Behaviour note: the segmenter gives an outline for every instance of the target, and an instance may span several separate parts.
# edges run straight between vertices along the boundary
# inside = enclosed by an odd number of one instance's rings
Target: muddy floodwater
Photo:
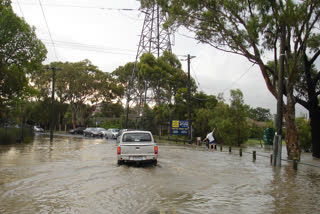
[[[0,213],[31,213],[78,213],[82,214],[92,213],[96,214],[139,213],[153,214],[160,213],[283,213],[320,213],[320,168],[307,165],[299,165],[297,172],[293,168],[291,162],[282,161],[282,167],[273,168],[270,164],[270,159],[259,154],[269,155],[271,151],[264,148],[249,148],[245,150],[242,157],[235,151],[231,152],[218,150],[212,153],[200,148],[189,146],[163,144],[159,143],[159,157],[157,166],[147,165],[124,165],[118,166],[116,160],[116,142],[112,140],[77,137],[55,137],[51,145],[48,136],[37,136],[32,143],[0,146]],[[302,154],[302,161],[315,165],[320,165],[320,161],[312,158],[310,154]],[[257,150],[257,158],[254,162],[250,153],[245,153],[253,149]]]

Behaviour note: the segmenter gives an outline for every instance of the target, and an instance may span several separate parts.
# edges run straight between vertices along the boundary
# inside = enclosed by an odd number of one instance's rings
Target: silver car
[[[128,131],[123,133],[119,138],[120,142],[117,148],[117,156],[118,164],[120,165],[125,162],[147,162],[147,161],[151,162],[155,165],[157,164],[158,152],[158,147],[150,131]]]
[[[120,131],[119,129],[111,128],[112,129],[108,129],[106,132],[105,137],[108,139],[116,139]]]

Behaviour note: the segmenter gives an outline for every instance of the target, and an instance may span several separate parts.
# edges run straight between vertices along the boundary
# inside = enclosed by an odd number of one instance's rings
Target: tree
[[[37,39],[34,28],[29,26],[25,21],[17,16],[13,11],[11,5],[11,1],[5,0],[0,2],[0,110],[2,110],[9,105],[13,98],[17,99],[17,98],[21,97],[28,86],[28,80],[26,75],[40,69],[45,58],[47,52],[45,47],[41,41]]]
[[[299,61],[307,48],[307,43],[313,34],[318,32],[316,26],[320,17],[319,6],[320,2],[311,0],[305,1],[294,1],[290,0],[284,1],[257,1],[253,0],[240,2],[232,0],[203,1],[197,0],[193,1],[175,0],[157,0],[163,10],[168,13],[170,17],[167,26],[174,24],[184,26],[191,31],[195,33],[196,39],[203,43],[209,44],[216,49],[246,57],[249,61],[258,65],[266,83],[267,87],[272,94],[277,98],[278,92],[276,85],[278,77],[277,73],[278,69],[278,56],[283,53],[278,52],[278,47],[281,27],[285,28],[285,51],[284,55],[285,59],[285,72],[287,76],[285,84],[285,93],[287,100],[285,107],[286,131],[286,141],[289,158],[300,158],[300,153],[297,129],[294,119],[296,102],[293,91],[294,86],[297,81],[298,71],[297,66]],[[268,53],[273,54],[275,63],[275,68],[271,68],[264,62],[264,58]],[[156,2],[155,0],[141,0],[142,7],[148,7]]]
[[[179,105],[180,109],[176,108],[174,109],[180,112],[178,117],[182,119],[186,118],[185,114],[187,105],[187,76],[183,70],[181,64],[175,55],[165,51],[161,57],[157,58],[150,53],[145,53],[140,57],[140,61],[134,67],[134,63],[128,63],[124,66],[118,67],[112,74],[116,81],[125,88],[130,89],[128,96],[130,104],[130,107],[135,107],[136,117],[141,117],[143,109],[145,104],[156,105],[157,111],[156,110],[157,115],[166,115],[166,107],[161,105],[173,105],[174,102],[178,102],[175,106]],[[196,86],[195,82],[191,77],[191,89],[192,93],[196,93]],[[170,118],[162,117],[157,117],[158,126],[166,120],[170,120]],[[170,114],[171,115],[175,115],[174,113]],[[129,88],[129,83],[131,84]]]
[[[60,62],[54,62],[49,66],[54,66],[58,69],[56,73],[56,89],[57,99],[62,103],[69,103],[72,119],[73,128],[75,128],[77,124],[77,116],[80,118],[80,125],[85,126],[85,121],[88,117],[88,104],[96,104],[103,101],[109,102],[121,96],[123,92],[122,87],[118,87],[114,82],[110,75],[101,71],[88,60],[84,60],[82,61],[73,63],[67,62],[66,63]],[[41,86],[42,91],[45,96],[49,95],[48,87],[51,81],[51,71],[45,71],[37,80],[37,85]],[[94,109],[90,107],[91,111]]]
[[[195,130],[195,136],[205,136],[208,132],[212,130],[212,127],[209,126],[209,122],[213,117],[212,115],[215,107],[218,103],[217,98],[213,95],[207,95],[202,92],[198,93],[197,93],[192,96],[192,103],[191,101],[192,110],[193,126]]]
[[[119,66],[116,70],[112,72],[112,76],[118,85],[120,85],[124,88],[126,89],[127,106],[128,110],[133,106],[135,105],[139,106],[139,109],[137,115],[140,115],[141,111],[144,101],[144,96],[146,88],[146,82],[138,76],[140,65],[139,63],[135,65],[135,63],[131,62],[130,62],[123,66]]]
[[[230,98],[231,103],[230,107],[231,119],[233,127],[232,128],[235,133],[235,136],[238,147],[248,139],[248,127],[246,119],[247,117],[242,92],[238,89],[236,90],[231,90],[230,92],[231,100]]]
[[[266,122],[270,120],[271,120],[271,116],[270,109],[266,109],[261,107],[253,108],[248,107],[247,112],[248,117],[254,120],[262,122]]]

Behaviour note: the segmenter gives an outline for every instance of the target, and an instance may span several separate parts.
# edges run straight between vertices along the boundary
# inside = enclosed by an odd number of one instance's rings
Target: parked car
[[[83,134],[83,131],[87,128],[83,127],[80,127],[73,129],[68,132],[71,134]]]
[[[35,132],[44,132],[44,129],[40,127],[36,126],[33,127],[33,128]]]
[[[105,132],[107,131],[106,129],[102,128],[88,127],[90,128],[86,128],[83,132],[83,135],[86,136],[97,137],[101,137],[105,136]]]
[[[109,138],[112,139],[116,139],[120,131],[119,129],[111,128],[112,129],[108,129],[106,133],[106,138],[109,139]]]
[[[102,137],[105,137],[108,131],[104,128],[97,128],[97,131],[100,133],[98,135]]]
[[[144,162],[148,161],[153,163],[155,165],[157,164],[158,152],[158,147],[150,131],[128,131],[123,133],[119,138],[120,142],[117,148],[117,158],[119,166],[125,162]]]

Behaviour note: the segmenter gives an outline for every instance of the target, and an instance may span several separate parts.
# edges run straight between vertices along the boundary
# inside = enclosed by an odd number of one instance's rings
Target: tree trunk
[[[320,158],[320,134],[319,130],[320,124],[320,111],[318,105],[317,107],[317,103],[313,103],[315,104],[312,104],[309,110],[310,118],[311,131],[312,141],[312,155],[317,158]]]
[[[74,103],[71,103],[71,111],[72,119],[73,129],[77,128],[76,127],[76,121],[74,107]]]
[[[81,123],[80,121],[82,127],[83,125],[84,127],[84,116],[85,118],[84,114],[85,110],[84,111],[85,106],[80,106],[80,116],[81,118],[80,119]]]
[[[293,93],[290,92],[290,88],[288,86],[287,101],[286,110],[285,114],[286,136],[285,138],[287,150],[288,159],[292,160],[295,159],[300,160],[300,155],[301,151],[300,146],[297,127],[295,121],[295,102],[294,98]]]

